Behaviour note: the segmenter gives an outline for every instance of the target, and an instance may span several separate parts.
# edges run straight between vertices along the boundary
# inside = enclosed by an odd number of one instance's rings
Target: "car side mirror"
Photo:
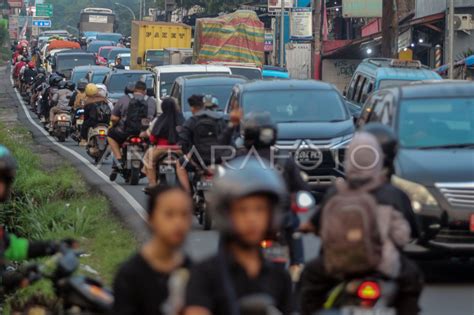
[[[138,57],[137,60],[137,64],[140,65],[141,65],[143,61],[142,58],[143,57]]]

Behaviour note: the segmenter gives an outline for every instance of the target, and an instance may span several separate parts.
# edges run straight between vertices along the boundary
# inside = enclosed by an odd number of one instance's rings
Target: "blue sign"
[[[50,28],[51,26],[51,20],[34,20],[33,22],[33,26],[40,27]]]

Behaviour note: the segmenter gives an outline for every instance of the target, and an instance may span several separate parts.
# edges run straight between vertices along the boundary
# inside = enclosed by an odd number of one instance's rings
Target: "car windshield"
[[[98,53],[98,52],[101,47],[107,46],[111,46],[115,43],[111,42],[93,42],[88,45],[87,50],[89,52]]]
[[[329,90],[320,91],[316,90],[298,90],[292,89],[290,90],[273,90],[251,91],[243,93],[242,105],[245,113],[256,112],[268,112],[276,123],[289,122],[321,122],[344,121],[350,118],[345,108],[343,101],[337,92]]]
[[[158,66],[163,65],[164,61],[164,51],[160,50],[151,50],[146,52],[146,63],[150,65],[151,66]]]
[[[250,80],[261,80],[262,78],[262,74],[260,69],[256,68],[235,67],[234,67],[230,67],[231,71],[233,75],[240,75]]]
[[[474,144],[474,98],[438,98],[436,99],[415,99],[402,101],[400,105],[400,110],[398,120],[398,131],[402,147],[422,149],[423,148],[449,146],[467,144]]]
[[[236,83],[240,82],[242,81],[238,81],[234,82],[218,85],[220,84],[205,85],[201,86],[187,86],[184,90],[184,96],[183,101],[185,105],[183,111],[191,111],[187,100],[190,96],[195,95],[211,95],[216,98],[217,98],[219,107],[221,109],[223,109],[229,100],[232,89]]]
[[[143,80],[144,76],[148,76],[146,78],[147,87],[149,88],[152,87],[153,80],[151,75],[147,75],[143,73],[130,73],[124,72],[119,74],[113,75],[110,79],[108,86],[109,93],[122,93],[127,85],[132,84],[134,85],[138,80]]]
[[[166,90],[167,94],[171,92],[171,87],[174,82],[178,77],[192,75],[207,74],[210,72],[201,71],[203,72],[180,72],[166,73],[162,73],[160,76],[160,93],[163,94],[164,90]],[[212,72],[212,74],[230,74],[227,72]]]
[[[123,65],[126,66],[130,66],[130,62],[131,58],[130,56],[124,57],[126,56],[121,56],[122,62]]]
[[[104,57],[102,58],[107,58],[108,53],[109,53],[112,48],[104,48],[100,50],[99,56]]]
[[[391,87],[395,87],[399,86],[408,85],[414,82],[418,82],[415,80],[398,80],[394,79],[392,80],[381,80],[379,84],[379,89],[381,89]]]
[[[107,61],[108,60],[111,62],[113,62],[118,54],[124,53],[128,53],[131,51],[128,49],[112,49],[109,53],[107,57]]]
[[[73,68],[78,66],[93,65],[95,64],[95,60],[94,56],[90,55],[66,55],[62,56],[58,56],[56,66],[58,71],[60,72],[64,70],[72,70]]]
[[[80,81],[78,80],[85,78],[88,72],[89,71],[73,71],[71,78],[71,82],[72,81],[76,84]]]
[[[99,84],[97,83],[102,83],[108,72],[94,72],[91,79],[92,83]]]

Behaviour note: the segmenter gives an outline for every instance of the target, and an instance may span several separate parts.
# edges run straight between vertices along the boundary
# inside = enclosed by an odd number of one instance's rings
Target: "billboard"
[[[313,36],[312,21],[312,8],[292,8],[290,15],[290,38],[293,40],[311,40]]]
[[[294,7],[294,0],[268,0],[268,11],[274,12],[277,11],[281,11],[282,1],[284,1],[284,3],[285,9],[289,9]]]
[[[347,18],[378,17],[382,17],[383,0],[342,0],[342,11],[343,17]]]

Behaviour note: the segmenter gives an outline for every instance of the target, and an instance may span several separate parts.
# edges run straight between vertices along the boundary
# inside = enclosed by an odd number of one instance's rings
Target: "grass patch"
[[[54,239],[75,238],[81,243],[81,247],[89,256],[80,260],[82,264],[87,264],[99,272],[100,276],[106,283],[110,284],[117,267],[124,260],[136,249],[137,243],[129,231],[125,229],[111,213],[109,204],[104,197],[90,191],[85,182],[74,168],[66,164],[62,164],[52,170],[42,170],[40,158],[33,153],[30,147],[32,140],[30,135],[24,128],[18,127],[8,128],[0,122],[0,143],[11,149],[19,164],[19,169],[13,192],[12,200],[7,204],[0,206],[0,223],[4,224],[17,235],[31,239]],[[19,293],[14,300],[19,303],[31,292],[38,292],[36,286]],[[47,284],[39,283],[39,287],[47,297],[50,293]]]

